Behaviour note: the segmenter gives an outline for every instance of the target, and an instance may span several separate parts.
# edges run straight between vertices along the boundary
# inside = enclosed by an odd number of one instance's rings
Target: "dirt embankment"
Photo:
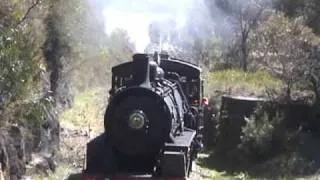
[[[56,165],[54,162],[55,152],[59,143],[59,126],[58,122],[54,119],[48,119],[42,123],[40,127],[34,127],[34,129],[29,129],[22,126],[14,125],[6,126],[1,128],[0,135],[0,180],[5,179],[17,180],[22,179],[27,171],[40,171],[46,173],[49,171],[55,171]]]
[[[86,144],[93,138],[101,132],[92,131],[89,127],[77,126],[70,123],[62,122],[60,130],[60,138],[59,147],[55,159],[55,164],[57,165],[55,171],[47,172],[49,173],[44,173],[40,171],[29,171],[25,179],[40,180],[46,179],[49,180],[60,180],[67,179],[71,174],[80,173],[84,167],[85,163]]]

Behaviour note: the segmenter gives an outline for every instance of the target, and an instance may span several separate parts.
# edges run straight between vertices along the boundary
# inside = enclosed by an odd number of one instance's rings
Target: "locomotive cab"
[[[92,175],[97,175],[110,178],[125,174],[136,175],[149,175],[153,178],[160,177],[169,177],[184,178],[188,176],[192,169],[192,163],[202,146],[201,132],[203,115],[201,102],[203,91],[203,82],[201,76],[201,69],[197,66],[181,60],[173,59],[166,55],[157,53],[153,55],[143,54],[134,54],[133,60],[116,66],[112,68],[112,86],[109,92],[110,97],[104,118],[105,132],[88,143],[87,147],[86,168],[83,174]]]

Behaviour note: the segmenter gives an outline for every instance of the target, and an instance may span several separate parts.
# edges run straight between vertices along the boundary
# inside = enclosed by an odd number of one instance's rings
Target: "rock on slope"
[[[54,171],[55,167],[53,160],[54,155],[56,150],[59,143],[59,124],[56,118],[48,116],[47,119],[40,124],[39,127],[33,127],[33,129],[29,129],[22,126],[14,125],[9,125],[1,128],[0,133],[0,155],[1,173],[5,180],[6,179],[16,180],[21,179],[26,172],[27,168],[32,168],[40,170],[44,172],[48,170]],[[39,161],[39,158],[45,160],[43,161]],[[49,165],[50,166],[43,165],[44,163]]]

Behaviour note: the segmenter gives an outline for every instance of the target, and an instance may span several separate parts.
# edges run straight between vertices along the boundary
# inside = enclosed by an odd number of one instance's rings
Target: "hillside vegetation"
[[[55,172],[57,163],[55,161],[58,148],[60,144],[61,116],[71,122],[82,121],[77,112],[66,112],[65,116],[60,114],[65,110],[74,106],[84,112],[86,117],[96,118],[97,109],[88,114],[85,108],[90,107],[94,109],[104,106],[104,100],[100,94],[106,94],[110,81],[109,76],[111,66],[130,57],[134,48],[129,41],[125,31],[119,30],[115,31],[108,37],[104,32],[103,21],[98,20],[101,14],[90,2],[85,0],[77,1],[36,0],[20,1],[5,0],[0,2],[0,129],[0,156],[1,172],[5,179],[21,179],[28,171],[46,174],[51,171]],[[96,96],[90,92],[97,92],[103,102],[95,102]],[[83,94],[88,97],[78,99]],[[81,106],[84,101],[86,107]],[[98,90],[102,88],[106,90]]]
[[[278,78],[270,75],[269,73],[264,71],[250,72],[245,72],[239,69],[229,69],[227,70],[220,70],[212,72],[207,73],[204,77],[206,82],[205,87],[205,94],[208,96],[213,95],[219,93],[223,93],[236,95],[251,96],[266,96],[268,89],[276,90],[279,91],[284,85],[282,81]]]

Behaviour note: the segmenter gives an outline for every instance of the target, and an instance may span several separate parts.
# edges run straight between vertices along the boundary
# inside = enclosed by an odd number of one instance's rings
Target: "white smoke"
[[[163,22],[170,20],[174,20],[176,23],[178,29],[186,25],[187,18],[189,11],[192,7],[192,4],[197,0],[137,0],[133,1],[129,0],[110,0],[106,6],[103,11],[105,19],[106,29],[107,34],[118,28],[125,29],[128,33],[131,39],[136,45],[136,52],[144,52],[145,48],[146,48],[150,41],[149,34],[149,26],[152,22],[156,21]],[[164,46],[168,46],[165,43]]]
[[[104,16],[106,33],[109,34],[117,28],[126,30],[133,43],[134,41],[136,48],[136,52],[145,52],[147,46],[150,51],[159,50],[159,48],[166,49],[177,48],[177,44],[173,45],[169,43],[168,39],[164,38],[160,48],[158,44],[150,44],[149,31],[149,25],[156,21],[160,24],[174,21],[175,25],[171,27],[163,26],[161,28],[162,35],[166,36],[168,30],[175,28],[176,33],[172,38],[183,46],[190,46],[191,37],[196,37],[198,40],[203,41],[208,40],[218,34],[224,38],[232,38],[233,34],[232,21],[222,9],[215,4],[216,0],[135,0],[89,0],[102,7]],[[248,5],[264,2],[268,2],[272,0],[250,0],[250,2],[245,0],[234,0],[239,4]],[[232,3],[234,1],[230,0],[227,1]]]

